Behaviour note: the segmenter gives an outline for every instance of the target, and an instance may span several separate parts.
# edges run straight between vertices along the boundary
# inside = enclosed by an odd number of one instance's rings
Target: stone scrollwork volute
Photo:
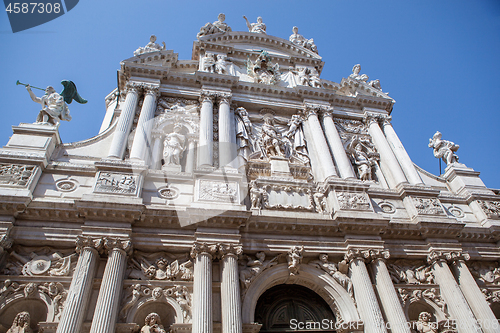
[[[243,247],[240,245],[236,245],[229,243],[231,244],[220,244],[219,249],[219,256],[222,260],[225,256],[230,255],[238,257],[238,256],[242,255],[243,251]]]
[[[124,251],[128,256],[132,253],[133,249],[132,243],[130,239],[123,239],[112,237],[105,237],[104,240],[104,248],[108,253],[114,250]]]

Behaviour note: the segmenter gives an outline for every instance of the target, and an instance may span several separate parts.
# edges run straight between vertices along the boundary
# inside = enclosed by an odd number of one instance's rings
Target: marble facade
[[[338,83],[320,77],[324,63],[313,40],[302,37],[295,26],[291,38],[274,37],[259,17],[256,24],[247,21],[248,31],[232,31],[221,14],[218,21],[203,26],[194,43],[192,60],[179,60],[175,52],[155,43],[156,37],[121,63],[118,88],[106,97],[107,106],[99,135],[84,141],[63,144],[58,132],[59,123],[23,123],[13,127],[13,135],[0,152],[0,332],[35,332],[80,333],[138,332],[251,333],[315,328],[313,323],[332,323],[318,328],[338,332],[485,332],[500,332],[500,269],[500,199],[499,192],[486,187],[476,171],[458,162],[455,143],[441,139],[440,133],[429,140],[435,156],[448,162],[444,175],[435,176],[413,164],[390,122],[395,100],[382,91],[379,80],[369,81],[358,64]]]

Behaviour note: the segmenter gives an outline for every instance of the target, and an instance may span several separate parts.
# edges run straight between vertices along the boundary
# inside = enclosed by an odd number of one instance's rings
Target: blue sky
[[[168,49],[173,49],[181,59],[190,59],[193,44],[200,27],[206,23],[215,21],[219,12],[226,13],[226,21],[234,31],[247,31],[243,14],[253,22],[262,15],[269,34],[287,39],[296,25],[305,37],[314,39],[325,64],[321,77],[336,82],[349,75],[354,64],[359,63],[370,79],[380,79],[383,90],[396,100],[393,112],[393,126],[413,161],[423,168],[435,174],[439,173],[439,163],[427,146],[429,138],[439,129],[445,138],[460,145],[458,152],[461,162],[481,173],[481,177],[488,187],[500,189],[500,159],[498,149],[499,140],[500,108],[497,98],[500,91],[500,2],[496,0],[436,0],[298,1],[225,1],[109,0],[103,1],[83,0],[70,12],[46,24],[13,35],[6,13],[0,13],[0,99],[2,103],[2,121],[0,125],[0,144],[5,145],[12,132],[11,126],[24,122],[34,122],[40,108],[30,98],[24,87],[14,85],[17,80],[44,88],[52,84],[58,91],[62,90],[61,80],[68,79],[75,82],[81,95],[90,101],[84,105],[72,103],[70,108],[73,121],[61,123],[60,134],[63,142],[79,141],[97,135],[105,110],[104,97],[116,87],[116,72],[121,61],[132,56],[135,49],[146,44],[151,34],[156,34],[159,42],[165,41]]]

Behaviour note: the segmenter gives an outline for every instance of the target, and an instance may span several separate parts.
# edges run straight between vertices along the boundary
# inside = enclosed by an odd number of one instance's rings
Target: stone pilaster
[[[369,133],[373,140],[375,146],[380,155],[380,166],[389,186],[393,188],[400,183],[408,182],[402,170],[400,165],[388,143],[386,138],[379,125],[378,121],[380,116],[368,113],[365,116],[365,121],[367,124]]]
[[[235,116],[231,114],[230,105],[230,101],[231,95],[227,93],[218,93],[219,103],[219,115],[218,119],[219,131],[219,167],[221,168],[225,166],[232,166],[232,162],[236,157],[236,146],[233,142],[236,140],[232,137],[236,135],[232,125],[232,121],[231,117]]]
[[[411,333],[410,329],[407,324],[407,320],[395,289],[393,283],[386,265],[386,261],[390,256],[389,251],[385,250],[372,250],[370,253],[371,264],[375,281],[376,290],[380,299],[383,310],[390,325],[391,333]]]
[[[120,116],[117,123],[113,138],[108,155],[108,157],[112,157],[122,159],[125,151],[126,146],[126,142],[132,126],[138,101],[139,90],[142,86],[139,84],[129,82],[126,87],[127,91],[125,102],[122,108]]]
[[[388,116],[383,118],[383,128],[388,142],[401,166],[404,173],[410,184],[414,185],[423,183],[414,166],[414,165],[404,147],[399,138],[394,130],[390,121],[392,117]]]
[[[123,281],[126,265],[127,254],[132,250],[132,245],[130,240],[124,240],[113,238],[105,238],[104,246],[108,253],[108,258],[103,276],[90,331],[92,333],[110,333],[115,332],[115,327],[119,309],[119,302],[123,286]]]
[[[352,283],[353,283],[354,294],[360,316],[364,323],[365,331],[367,333],[387,333],[387,331],[377,299],[370,278],[368,271],[365,264],[365,260],[370,258],[370,250],[357,250],[348,250],[345,259],[349,263]]]
[[[200,118],[200,125],[198,157],[198,166],[213,166],[213,101],[216,94],[202,90],[200,99],[201,103]]]
[[[328,144],[333,155],[333,158],[337,167],[341,177],[345,179],[348,178],[356,178],[352,165],[346,153],[341,139],[333,120],[331,112],[323,112],[321,119],[324,131]]]
[[[221,288],[222,323],[222,333],[242,333],[241,301],[240,296],[240,290],[238,264],[238,256],[242,254],[242,247],[230,245],[221,245],[219,249],[219,253],[221,256],[222,265]]]
[[[152,153],[151,135],[156,107],[156,101],[159,94],[159,87],[157,86],[147,85],[149,86],[145,86],[145,95],[134,138],[129,158],[147,161]]]
[[[99,253],[102,250],[104,242],[102,238],[95,238],[78,236],[76,242],[77,247],[76,250],[79,254],[79,258],[74,272],[72,280],[63,309],[60,321],[57,328],[57,333],[72,333],[81,331],[84,318],[86,314],[87,307],[91,296],[93,279],[97,268]]]
[[[470,259],[469,253],[451,252],[449,261],[453,264],[451,266],[455,274],[458,284],[470,307],[478,321],[484,333],[499,333],[500,329],[499,325],[496,325],[497,320],[489,305],[468,268],[465,261]]]
[[[322,107],[308,104],[306,104],[305,109],[306,125],[308,129],[307,133],[311,136],[312,145],[314,150],[309,149],[309,154],[316,154],[320,162],[321,160],[321,166],[322,174],[321,179],[317,179],[317,181],[323,181],[330,176],[337,177],[337,174],[329,148],[324,135],[323,130],[319,121],[317,112],[322,111]]]
[[[217,252],[219,246],[215,244],[209,244],[196,241],[191,250],[191,257],[195,259],[194,270],[193,299],[192,303],[193,307],[192,311],[193,315],[192,324],[192,333],[213,333],[212,308],[212,259]]]
[[[439,285],[441,294],[447,305],[452,318],[456,320],[457,324],[457,329],[459,333],[480,333],[482,331],[477,322],[452,273],[446,261],[452,258],[451,252],[432,251],[429,255],[427,259],[429,263],[432,267],[435,280]]]

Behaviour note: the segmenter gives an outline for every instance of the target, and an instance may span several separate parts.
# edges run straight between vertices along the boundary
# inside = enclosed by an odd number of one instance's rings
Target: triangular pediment
[[[353,97],[362,96],[367,96],[383,98],[388,99],[394,101],[388,94],[388,92],[384,92],[378,87],[370,81],[357,80],[349,77],[350,78],[343,78],[340,84],[340,88],[336,92],[341,95]]]
[[[123,60],[122,64],[123,63],[128,64],[149,66],[164,67],[171,67],[177,63],[178,59],[178,53],[176,53],[172,50],[160,50],[157,51],[145,53]]]

